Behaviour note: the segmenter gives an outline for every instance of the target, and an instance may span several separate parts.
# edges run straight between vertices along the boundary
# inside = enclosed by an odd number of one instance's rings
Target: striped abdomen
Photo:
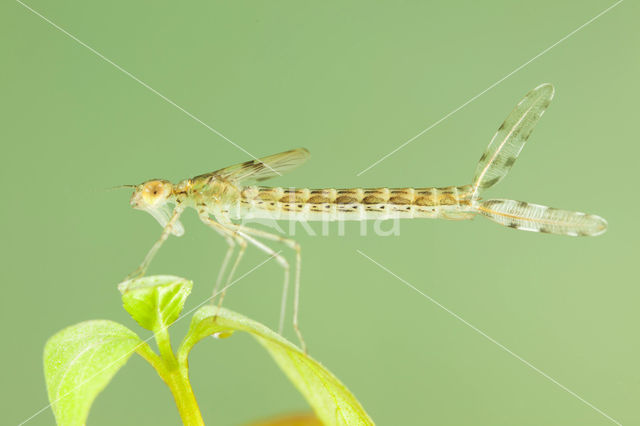
[[[266,187],[251,186],[243,188],[239,208],[235,216],[261,218],[309,220],[357,220],[403,218],[428,218],[467,219],[473,216],[470,210],[471,202],[471,185],[466,186],[437,188],[386,188],[364,189],[360,188],[346,189],[321,189]]]

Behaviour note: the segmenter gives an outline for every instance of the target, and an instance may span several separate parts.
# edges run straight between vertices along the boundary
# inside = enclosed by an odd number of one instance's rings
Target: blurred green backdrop
[[[639,4],[627,0],[363,175],[357,173],[613,4],[603,0],[575,2],[538,1],[242,2],[29,1],[30,6],[258,157],[304,145],[314,156],[297,172],[272,181],[275,185],[334,186],[416,186],[468,184],[478,158],[501,121],[528,90],[546,81],[557,88],[555,99],[512,172],[491,194],[599,214],[609,220],[609,231],[599,238],[568,238],[512,231],[479,218],[470,222],[406,221],[399,237],[360,236],[358,223],[348,224],[342,238],[333,224],[329,237],[296,234],[303,247],[302,327],[312,353],[345,382],[379,424],[604,425],[613,422],[355,252],[358,248],[622,424],[640,424],[638,240],[638,142]],[[151,216],[128,209],[129,191],[106,191],[107,187],[159,177],[177,180],[249,159],[246,155],[15,1],[0,5],[3,56],[1,86],[3,208],[1,325],[3,338],[1,411],[4,424],[18,424],[48,404],[40,359],[46,339],[61,328],[86,319],[111,318],[148,337],[122,310],[116,284],[137,265],[161,230]],[[191,360],[192,381],[207,424],[231,425],[308,407],[261,347],[246,335],[223,341],[208,341],[196,347]],[[149,366],[135,356],[96,400],[88,424],[177,424],[179,419],[170,394]],[[226,245],[191,214],[186,214],[186,236],[169,240],[149,272],[181,275],[196,281],[187,309],[207,297]],[[242,280],[230,292],[226,306],[276,327],[282,271],[272,262]],[[262,261],[265,255],[252,248],[243,263],[240,274]],[[53,416],[47,409],[27,424],[52,424]],[[176,342],[187,327],[187,319],[173,328]]]

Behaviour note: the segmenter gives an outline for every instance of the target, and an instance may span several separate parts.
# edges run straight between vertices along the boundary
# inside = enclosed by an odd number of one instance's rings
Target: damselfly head
[[[146,211],[150,214],[164,227],[170,222],[171,210],[167,204],[170,200],[172,194],[173,186],[169,181],[157,179],[148,181],[136,186],[130,200],[130,205],[135,209]],[[172,228],[172,234],[179,236],[183,235],[184,229],[179,221],[175,221]]]
[[[163,206],[169,199],[172,193],[172,185],[169,181],[156,179],[148,181],[136,186],[130,200],[130,203],[133,208],[142,210],[155,209]]]

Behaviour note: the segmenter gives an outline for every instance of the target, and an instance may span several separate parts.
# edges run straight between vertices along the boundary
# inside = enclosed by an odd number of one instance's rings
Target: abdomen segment
[[[358,220],[404,218],[423,218],[468,219],[474,216],[470,209],[471,185],[466,186],[435,188],[390,188],[314,189],[300,188],[294,189],[251,186],[243,189],[237,217],[260,218],[269,218],[277,220]]]

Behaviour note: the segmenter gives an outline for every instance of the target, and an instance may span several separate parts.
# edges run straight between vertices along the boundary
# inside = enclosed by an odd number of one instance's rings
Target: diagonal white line
[[[621,423],[614,419],[574,392],[520,356],[515,353],[505,346],[452,311],[399,276],[375,260],[358,249],[357,252],[385,271],[393,276],[412,289],[417,292],[467,326],[475,331],[532,369],[565,391],[596,411],[600,414],[616,424],[621,425]]]
[[[73,392],[122,359],[131,355],[140,347],[154,338],[154,334],[140,343],[130,352],[117,359],[93,375],[82,382],[66,393],[39,410],[19,424],[18,426],[22,426],[46,410],[54,404]],[[207,298],[202,302],[190,310],[182,314],[171,324],[167,328],[169,328],[202,306],[209,301],[213,299],[218,295],[225,291],[236,283],[262,266],[272,259],[278,256],[283,251],[280,250],[249,270],[218,292]]]
[[[554,48],[558,45],[614,8],[625,0],[620,0],[604,10],[545,49],[485,89],[426,128],[369,166],[358,173],[357,176],[360,176],[395,153],[409,144],[430,130],[480,97],[534,61]]]
[[[220,132],[200,119],[196,116],[137,77],[90,46],[67,31],[31,7],[20,0],[15,1],[24,7],[73,40],[93,53],[97,56],[137,82],[141,85],[167,102],[200,124],[252,158],[259,161],[258,158]],[[278,175],[282,174],[272,169],[267,163],[261,163]]]

